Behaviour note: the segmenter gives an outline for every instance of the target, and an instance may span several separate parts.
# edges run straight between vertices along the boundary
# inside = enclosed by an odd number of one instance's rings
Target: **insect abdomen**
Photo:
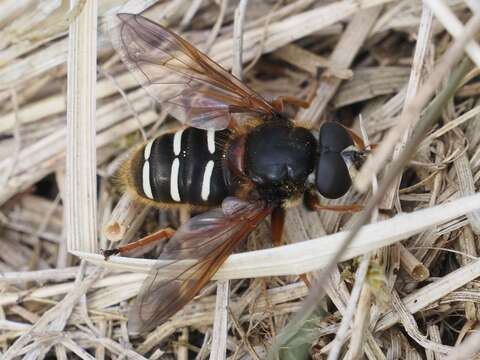
[[[230,135],[228,130],[218,131],[197,129],[189,127],[173,133],[164,134],[152,140],[139,149],[132,160],[129,172],[131,186],[140,197],[151,201],[173,205],[178,204],[187,204],[203,206],[212,206],[219,205],[228,194],[227,175],[224,165],[225,144]]]

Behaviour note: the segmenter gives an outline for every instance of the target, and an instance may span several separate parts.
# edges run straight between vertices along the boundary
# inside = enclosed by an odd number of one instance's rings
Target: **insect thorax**
[[[283,201],[300,195],[304,190],[305,183],[309,174],[313,172],[315,161],[315,154],[317,150],[317,141],[308,129],[294,126],[288,122],[273,122],[261,125],[253,129],[247,136],[245,147],[245,174],[255,183],[257,191],[262,198],[273,201]]]

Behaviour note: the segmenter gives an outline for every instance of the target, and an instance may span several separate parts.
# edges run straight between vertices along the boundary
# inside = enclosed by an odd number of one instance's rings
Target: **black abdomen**
[[[133,186],[139,196],[157,202],[172,204],[181,204],[186,203],[194,205],[203,205],[212,206],[219,205],[228,194],[227,178],[228,174],[224,166],[225,145],[229,137],[229,130],[220,131],[204,130],[189,127],[175,132],[162,135],[145,144],[136,154],[137,159],[133,159],[131,168]]]

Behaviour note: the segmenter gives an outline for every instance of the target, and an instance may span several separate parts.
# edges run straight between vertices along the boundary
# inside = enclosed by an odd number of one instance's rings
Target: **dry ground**
[[[280,359],[461,359],[471,359],[479,348],[480,286],[479,281],[480,197],[474,195],[480,185],[480,46],[469,38],[479,39],[480,9],[477,0],[283,0],[228,0],[105,1],[77,0],[69,11],[67,1],[3,0],[0,6],[0,358],[164,359],[255,359],[274,358],[281,346]],[[249,257],[234,255],[216,277],[221,280],[206,287],[196,299],[170,321],[146,335],[132,339],[127,332],[127,310],[152,262],[137,257],[154,258],[161,250],[153,248],[104,264],[98,250],[134,240],[164,225],[176,227],[191,215],[186,212],[158,210],[137,204],[121,192],[115,173],[135,146],[178,123],[148,97],[114,52],[108,38],[108,17],[123,6],[122,11],[138,13],[147,9],[145,15],[174,29],[269,99],[280,95],[315,96],[308,110],[288,109],[293,118],[316,129],[325,121],[338,121],[362,133],[369,142],[381,144],[356,178],[355,189],[335,203],[365,202],[365,212],[354,216],[330,212],[308,213],[301,207],[289,210],[284,241],[295,245],[273,249],[271,253],[253,252]],[[267,221],[249,239],[241,251],[253,251],[271,246]],[[297,275],[307,272],[313,287],[310,291]],[[350,239],[366,222],[371,224],[350,243]]]

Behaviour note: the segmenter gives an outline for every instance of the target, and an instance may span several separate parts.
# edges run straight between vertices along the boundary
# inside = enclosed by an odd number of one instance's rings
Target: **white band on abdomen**
[[[211,154],[214,154],[215,152],[215,130],[211,129],[210,129],[208,130],[207,131],[207,143],[208,149]]]
[[[150,181],[150,172],[149,161],[145,161],[143,167],[142,178],[142,182],[143,190],[145,194],[148,198],[153,199],[153,196]]]
[[[214,162],[213,160],[209,160],[206,165],[203,178],[201,194],[202,200],[207,201],[210,193],[211,182],[211,178],[214,166]]]
[[[144,158],[145,160],[149,160],[150,154],[151,156],[151,151],[152,145],[155,139],[151,140],[146,144],[144,151]]]
[[[179,182],[179,159],[175,158],[172,163],[170,181],[170,192],[171,196],[174,201],[179,202],[181,201],[179,191],[178,180]]]
[[[181,146],[182,136],[184,129],[181,129],[174,134],[173,143],[173,150],[175,155],[177,156],[180,154],[181,150]]]

